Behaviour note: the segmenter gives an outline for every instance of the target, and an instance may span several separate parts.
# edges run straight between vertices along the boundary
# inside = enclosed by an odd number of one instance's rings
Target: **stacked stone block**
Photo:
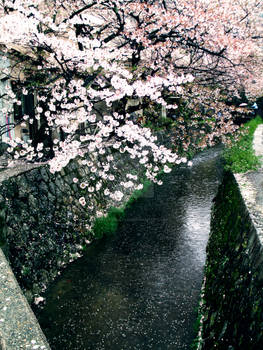
[[[30,301],[36,296],[41,293],[63,267],[80,255],[87,239],[92,241],[92,236],[87,232],[86,225],[91,214],[86,207],[82,206],[78,200],[83,194],[80,189],[79,184],[82,180],[88,182],[90,174],[89,169],[77,160],[73,160],[60,172],[54,174],[50,173],[48,165],[40,166],[9,177],[2,181],[0,189],[0,243],[23,290]],[[115,157],[115,167],[114,171],[115,179],[111,185],[113,191],[120,189],[120,182],[126,180],[126,174],[132,171],[143,177],[143,169],[139,166],[137,160],[132,161],[128,156]],[[117,207],[124,205],[133,191],[127,189],[121,202],[110,200],[105,203],[99,195],[95,200],[97,210],[112,206]],[[73,182],[73,178],[79,178],[78,184]]]

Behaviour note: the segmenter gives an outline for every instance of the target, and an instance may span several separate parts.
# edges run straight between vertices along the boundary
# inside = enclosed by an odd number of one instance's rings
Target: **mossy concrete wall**
[[[261,171],[235,175],[226,173],[213,204],[211,223],[211,232],[207,248],[207,260],[206,264],[203,303],[201,311],[202,315],[202,338],[198,349],[207,350],[215,349],[220,350],[256,350],[263,349],[263,216],[263,173],[261,169]]]

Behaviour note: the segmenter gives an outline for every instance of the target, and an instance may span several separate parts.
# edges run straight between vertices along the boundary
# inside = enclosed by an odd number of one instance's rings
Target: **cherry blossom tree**
[[[1,0],[0,31],[1,59],[9,62],[2,71],[2,79],[9,79],[16,86],[7,85],[1,97],[10,101],[17,106],[26,95],[34,99],[34,110],[29,113],[22,111],[20,123],[34,131],[34,139],[25,141],[20,139],[10,140],[9,150],[16,158],[23,157],[29,161],[48,157],[51,171],[59,171],[77,156],[89,167],[98,184],[89,188],[88,184],[82,184],[90,193],[103,189],[104,195],[120,200],[123,193],[111,193],[106,184],[111,181],[113,162],[112,151],[129,154],[130,158],[136,158],[145,169],[146,178],[159,183],[158,174],[161,170],[169,173],[171,164],[187,160],[176,155],[176,145],[180,143],[184,150],[197,141],[210,145],[236,129],[232,119],[232,113],[237,107],[225,102],[244,91],[252,98],[259,95],[262,89],[261,47],[261,29],[258,18],[262,10],[262,2],[254,0],[191,0],[187,1],[107,0]],[[134,117],[134,112],[142,111],[157,117],[162,108],[166,109],[168,117],[172,116],[177,127],[174,137],[175,148],[171,150],[157,144],[155,136]],[[141,184],[130,179],[122,186],[141,188]],[[84,207],[87,201],[83,196],[79,201]],[[187,119],[184,113],[185,109],[189,112]],[[200,122],[206,126],[200,129]],[[13,109],[7,107],[7,113]]]

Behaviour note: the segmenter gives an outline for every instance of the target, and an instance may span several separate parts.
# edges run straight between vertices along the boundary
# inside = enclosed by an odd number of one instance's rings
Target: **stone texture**
[[[62,261],[64,266],[72,261],[72,257],[81,254],[81,249],[85,244],[85,240],[92,241],[93,237],[91,232],[87,233],[86,225],[92,212],[80,205],[78,198],[84,195],[89,203],[88,193],[80,189],[79,184],[83,181],[92,183],[92,175],[87,167],[75,160],[70,162],[62,172],[51,174],[47,164],[38,164],[31,167],[19,165],[16,171],[12,168],[0,173],[0,242],[4,249],[20,285],[30,302],[45,289],[47,285],[59,273],[58,261]],[[126,180],[126,173],[136,169],[137,175],[142,176],[142,168],[138,167],[138,162],[132,161],[125,155],[119,156],[115,155],[115,167],[114,174],[116,178],[111,184],[111,189],[115,191],[120,189],[119,182]],[[111,206],[120,206],[128,200],[132,192],[128,188],[121,203],[113,200],[103,202],[99,193],[94,201],[96,211]],[[80,181],[76,184],[72,181],[75,177]]]
[[[255,154],[258,156],[263,156],[263,124],[260,124],[257,128],[254,134],[253,145],[254,151],[255,149]]]
[[[32,311],[20,289],[4,255],[0,248],[0,282],[1,286],[0,291],[0,348],[3,350],[34,349],[45,350],[50,350],[50,348],[43,333],[39,326],[37,321]]]
[[[263,168],[243,174],[236,174],[226,173],[216,196],[212,210],[211,231],[207,249],[207,258],[203,291],[203,298],[201,310],[202,317],[201,324],[201,339],[198,346],[198,350],[256,350],[263,349]],[[263,138],[263,125],[256,130],[254,141],[254,145],[257,155],[263,156],[262,142]]]
[[[121,202],[117,202],[111,199],[103,201],[99,193],[94,200],[94,210],[83,208],[77,199],[83,195],[89,203],[88,193],[83,193],[79,186],[81,181],[93,184],[93,176],[87,167],[74,160],[69,163],[60,173],[51,174],[47,164],[35,164],[27,165],[17,162],[10,168],[0,171],[0,248],[0,284],[0,309],[6,298],[12,297],[8,317],[2,325],[2,312],[0,316],[0,349],[49,349],[43,335],[26,302],[16,281],[17,279],[22,290],[30,304],[45,290],[47,286],[67,264],[80,256],[83,248],[87,241],[91,242],[94,238],[93,232],[87,232],[86,225],[94,211],[101,209],[108,210],[111,206],[118,207],[123,206],[132,194],[130,189],[126,190]],[[111,173],[115,175],[115,180],[111,184],[111,191],[120,190],[119,182],[127,180],[126,175],[128,171],[138,175],[138,185],[143,177],[143,167],[138,164],[137,160],[132,161],[128,155],[114,153],[115,164]],[[12,272],[1,252],[3,251],[16,277],[5,279],[7,275],[11,276]],[[75,185],[71,180],[75,177],[79,179],[79,183]],[[107,162],[101,155],[101,159],[96,161]],[[1,267],[8,269],[8,274],[6,270],[2,273]]]

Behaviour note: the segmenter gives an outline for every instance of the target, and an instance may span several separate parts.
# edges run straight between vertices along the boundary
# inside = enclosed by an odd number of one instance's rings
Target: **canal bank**
[[[225,246],[227,253],[219,265],[215,265],[211,267],[212,275],[212,280],[218,278],[214,285],[207,289],[208,291],[213,289],[216,294],[212,294],[211,300],[221,301],[216,303],[209,309],[209,298],[204,306],[204,332],[203,343],[204,349],[210,350],[209,346],[217,346],[217,349],[224,349],[228,346],[227,350],[239,349],[248,349],[257,350],[262,347],[262,311],[262,298],[261,289],[263,284],[261,280],[263,267],[261,262],[263,253],[260,240],[262,229],[261,221],[262,213],[261,209],[262,203],[262,185],[263,187],[262,170],[258,172],[252,172],[234,177],[230,174],[225,178],[219,191],[222,195],[219,194],[215,200],[215,205],[217,205],[217,215],[219,221],[215,221],[212,225],[212,232],[215,232],[214,239],[218,232],[218,224],[225,228],[219,236],[223,237],[223,241],[219,242],[218,249],[208,248],[208,255],[212,262],[213,256],[217,251],[222,252],[222,245],[226,240],[230,242],[229,247]],[[105,304],[116,304],[120,296],[128,301],[124,305],[135,306],[126,297],[124,287],[124,294],[119,292],[118,287],[112,291],[107,288],[102,288],[97,300],[92,299],[94,307],[98,305],[98,310],[103,309]],[[132,230],[133,214],[130,220],[129,229],[123,231],[131,232],[129,237],[133,237],[134,245],[130,245],[130,241],[123,241],[119,238],[121,251],[122,260],[126,260],[129,250],[134,251],[140,246],[140,239],[144,234],[134,235]],[[174,268],[170,269],[171,264],[165,267],[162,263],[166,258],[165,252],[169,246],[170,237],[168,236],[167,240],[163,239],[160,244],[155,240],[154,241],[148,230],[148,234],[151,239],[148,243],[149,247],[155,254],[157,253],[152,247],[162,246],[163,258],[156,259],[161,269],[152,269],[164,273],[166,270],[174,272]],[[92,259],[88,261],[86,265],[96,270],[100,265],[105,267],[105,273],[107,277],[109,270],[116,271],[123,275],[118,264],[103,262],[100,264],[99,260],[95,260],[95,254]],[[120,318],[120,323],[117,329],[120,332],[126,329],[133,339],[134,335],[131,331],[134,324],[138,324],[139,332],[142,327],[137,317],[141,313],[138,311],[135,317],[130,317],[131,325]],[[186,203],[193,212],[197,212],[200,218],[204,218],[203,211],[196,211],[199,205],[203,203],[203,198],[201,195],[197,205],[193,208],[189,205],[190,197],[184,195],[182,201],[176,201],[171,208],[179,207]],[[141,220],[147,223],[145,227],[147,227],[152,223],[157,226],[155,216],[160,219],[166,211],[167,206],[162,204],[167,200],[165,196],[161,202],[160,209],[154,212],[154,217],[150,217],[147,221],[145,217]],[[175,301],[177,295],[181,290],[185,294],[185,287],[190,285],[190,289],[197,295],[199,294],[199,286],[191,287],[193,286],[175,274],[178,281],[180,281],[182,288],[175,289],[173,296]],[[33,338],[29,340],[29,345],[33,348],[39,346],[38,339],[42,339],[43,343],[42,347],[48,347],[43,335],[39,335],[37,339],[37,331],[33,331]],[[171,314],[160,311],[154,314],[164,314],[165,319],[170,323],[163,328],[170,331],[170,324],[178,326],[180,322],[173,321],[175,312]],[[108,326],[112,326],[110,316],[115,314],[109,313],[109,321],[95,308],[95,327],[101,319]],[[60,286],[59,295],[67,292],[72,289],[72,284],[70,279],[66,279]],[[183,187],[186,186],[186,181],[178,182],[176,187],[170,186],[169,191],[170,193],[173,189],[177,196],[183,193]],[[186,261],[183,254],[181,262],[176,261],[177,267],[181,264],[183,275],[188,277],[189,273]],[[161,277],[160,279],[153,279],[153,287],[156,283],[162,291],[167,291],[167,285]],[[9,307],[13,307],[8,299],[5,295],[1,301],[2,312],[5,312]],[[150,301],[147,307],[134,308],[141,311],[142,315],[149,315],[153,305]],[[148,336],[144,334],[139,334],[139,338],[146,344],[145,348],[153,348]],[[6,341],[3,333],[6,331],[0,322],[0,330],[2,337],[1,341],[2,348],[11,349],[11,347],[6,347]],[[176,313],[180,313],[184,321],[185,311],[187,307],[183,309],[179,307],[176,300],[174,303],[178,309]],[[10,339],[14,340],[14,330],[11,321],[4,326],[9,325]],[[174,337],[171,341],[171,349],[180,344],[178,338]],[[233,313],[239,315],[242,322],[241,327],[237,316],[233,321],[233,325],[230,317]],[[192,188],[196,188],[196,181],[192,181],[188,189],[190,194]],[[223,289],[230,292],[230,298],[226,298],[226,293],[221,294]],[[92,331],[96,340],[98,337],[98,328]],[[138,286],[134,288],[137,292],[135,299],[141,289],[140,282]],[[137,270],[142,272],[140,276],[145,277],[143,268],[139,269],[137,264]],[[150,194],[150,200],[155,203],[155,195]],[[196,220],[194,220],[190,227],[198,226]],[[82,294],[79,299],[84,295],[85,299],[83,305],[88,298],[87,294]],[[155,318],[158,330],[160,322],[157,318]],[[29,325],[25,320],[19,319],[21,323]],[[164,343],[160,345],[164,349],[169,348]],[[165,229],[166,225],[163,221],[161,231]],[[95,279],[92,283],[98,286],[99,282]],[[179,235],[176,240],[181,243],[181,236]],[[189,250],[190,257],[194,256],[193,251]],[[205,252],[202,251],[203,264],[205,257]],[[182,299],[182,305],[188,305],[186,301]],[[201,172],[200,178],[204,181],[203,172]],[[120,333],[125,342],[125,333]],[[193,230],[187,236],[190,240]],[[217,321],[221,319],[225,320],[223,324]],[[226,266],[226,270],[221,271],[220,268]],[[2,273],[3,282],[6,274]],[[157,333],[153,334],[160,338],[160,334]],[[128,273],[123,276],[126,281]],[[172,281],[173,273],[168,280]],[[224,216],[228,211],[228,219]],[[190,271],[195,269],[189,265]],[[249,228],[251,224],[256,229]],[[198,236],[193,236],[198,242]],[[222,310],[232,310],[227,313]],[[217,243],[213,243],[212,246],[216,247]],[[261,140],[258,142],[260,150]],[[172,226],[172,219],[168,224]],[[139,251],[142,256],[144,250]],[[139,209],[141,213],[144,206]],[[17,300],[19,306],[23,305]],[[241,315],[240,310],[245,310]],[[111,339],[109,334],[106,339]],[[149,283],[150,289],[152,289],[151,283]],[[77,317],[82,318],[81,313]],[[12,349],[16,349],[16,343]],[[110,284],[111,278],[106,285]],[[209,243],[211,248],[211,237]],[[239,259],[235,261],[232,257]],[[246,326],[242,328],[243,322]],[[186,176],[181,179],[188,179]],[[232,277],[226,278],[229,274]],[[57,299],[53,301],[57,304]],[[235,304],[235,308],[230,308]],[[242,305],[238,309],[237,305]],[[171,310],[168,305],[167,310]],[[242,343],[237,343],[238,339]],[[250,343],[252,339],[255,343]],[[224,202],[227,198],[228,203]],[[1,287],[5,286],[2,282]],[[227,231],[229,236],[225,235]],[[149,319],[155,319],[149,316]],[[177,333],[180,333],[177,327]],[[240,266],[241,270],[237,270]],[[179,217],[177,222],[180,222]],[[184,333],[181,334],[186,337]],[[247,332],[248,336],[244,333]]]
[[[219,185],[221,175],[220,150],[211,149],[200,154],[194,158],[192,168],[180,166],[165,176],[163,185],[150,188],[128,211],[116,234],[89,247],[84,256],[69,266],[54,283],[46,294],[46,304],[41,312],[37,312],[39,321],[53,349],[86,349],[132,349],[164,349],[189,350],[195,334],[193,328],[199,298],[205,260],[205,249],[209,233],[210,212],[211,202]]]
[[[90,169],[77,160],[71,161],[63,171],[55,174],[50,173],[48,166],[44,164],[14,164],[13,168],[2,169],[0,176],[0,246],[6,255],[1,254],[0,264],[7,272],[2,274],[0,306],[4,315],[7,310],[10,317],[1,318],[0,325],[0,341],[3,349],[16,349],[25,347],[25,341],[29,340],[26,347],[34,349],[49,347],[23,294],[30,303],[38,303],[42,298],[40,294],[68,263],[80,257],[84,249],[94,238],[91,232],[87,232],[86,223],[92,212],[81,205],[78,198],[83,195],[80,184],[85,181],[89,181],[92,176]],[[114,154],[114,179],[112,183],[112,191],[120,191],[120,182],[127,181],[127,174],[137,175],[137,180],[133,182],[139,186],[143,180],[144,168],[141,164],[124,154],[119,157]],[[94,210],[106,211],[111,207],[123,207],[134,193],[130,187],[124,191],[122,201],[110,199],[106,203],[102,201],[99,195],[95,197]],[[29,339],[26,335],[34,334],[34,339]],[[100,162],[105,161],[105,156],[101,155]],[[21,306],[23,311],[23,317],[20,317]]]
[[[214,200],[211,221],[211,231],[207,249],[207,255],[201,312],[202,316],[201,338],[197,349],[204,350],[216,349],[221,350],[258,350],[263,348],[263,297],[262,293],[263,281],[263,171],[261,167],[258,171],[252,171],[242,174],[225,173],[222,183]],[[257,128],[254,137],[254,148],[257,156],[263,156],[263,124]]]
[[[85,246],[89,245],[94,236],[87,232],[86,221],[92,213],[81,205],[78,199],[84,194],[80,186],[81,182],[88,181],[92,175],[88,167],[79,163],[77,159],[69,164],[62,172],[54,174],[50,173],[48,166],[44,164],[21,165],[5,169],[0,174],[0,298],[0,350],[32,349],[49,349],[49,346],[28,303],[38,303],[41,299],[40,294],[67,264],[80,257]],[[138,175],[137,183],[139,184],[143,176],[143,167],[139,166],[137,160],[131,160],[126,154],[115,158],[115,178],[112,182],[112,191],[118,191],[120,182],[128,180],[126,175],[130,173]],[[95,199],[94,210],[107,210],[109,206],[122,207],[129,199],[133,191],[128,187],[121,201],[110,199],[106,203],[101,201],[99,195]],[[73,180],[78,179],[77,184]]]

